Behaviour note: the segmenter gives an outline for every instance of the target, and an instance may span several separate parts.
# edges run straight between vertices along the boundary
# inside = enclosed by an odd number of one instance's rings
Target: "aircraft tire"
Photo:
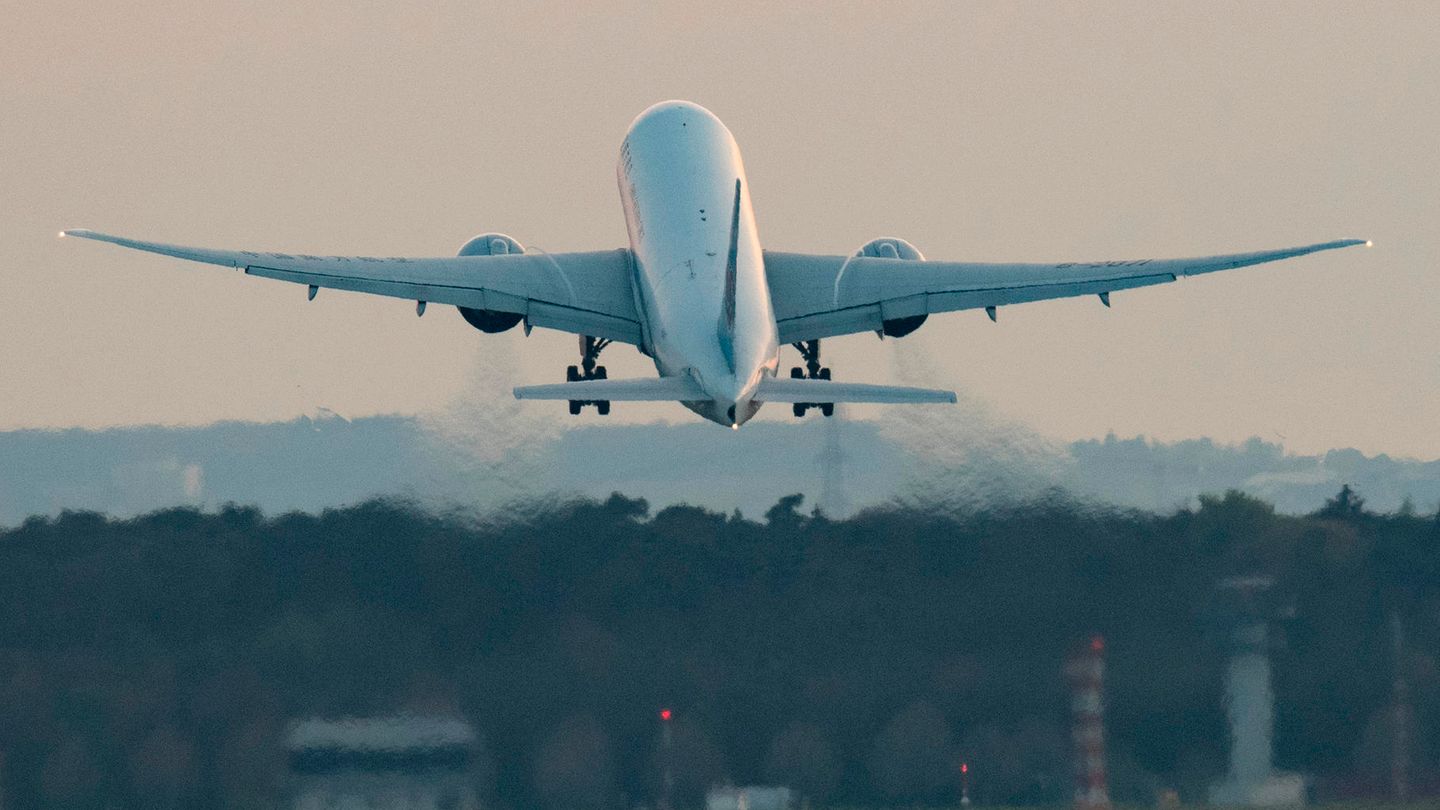
[[[581,378],[580,372],[578,367],[574,365],[569,365],[566,370],[566,382],[575,382],[580,380]]]
[[[829,381],[831,378],[831,371],[828,367],[824,367],[819,370],[818,379]]]
[[[792,411],[795,417],[799,418],[803,418],[807,409],[807,405],[800,403],[794,403],[792,406]]]
[[[834,403],[823,403],[819,406],[824,417],[829,417],[833,416],[834,410]]]
[[[599,415],[604,416],[609,415],[611,408],[611,401],[598,401],[596,405]]]
[[[568,401],[569,412],[572,416],[579,415],[582,407],[582,402],[577,400]]]
[[[790,374],[791,379],[803,379],[805,374],[804,369],[797,367],[792,367]]]
[[[603,380],[607,379],[607,370],[605,366],[596,366],[594,373],[594,379]]]

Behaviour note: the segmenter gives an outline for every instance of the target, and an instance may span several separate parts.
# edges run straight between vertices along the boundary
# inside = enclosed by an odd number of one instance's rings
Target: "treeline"
[[[1440,524],[1434,515],[1371,515],[1348,489],[1315,515],[1289,518],[1239,493],[1203,499],[1199,508],[1165,515],[1084,508],[1063,500],[952,515],[896,506],[833,522],[786,497],[758,521],[679,506],[652,513],[641,500],[539,502],[501,518],[430,514],[402,503],[376,501],[320,513],[266,517],[254,509],[168,510],[121,522],[90,513],[65,513],[0,532],[0,749],[5,807],[241,807],[270,805],[284,784],[284,725],[290,718],[418,711],[463,714],[485,736],[478,785],[490,807],[613,808],[653,805],[659,789],[659,709],[671,708],[676,805],[693,808],[711,783],[791,784],[818,806],[954,803],[961,761],[969,762],[972,794],[983,803],[1067,801],[1070,787],[1068,701],[1061,665],[1067,650],[1098,632],[1107,639],[1107,714],[1113,793],[1142,802],[1168,787],[1195,801],[1223,770],[1228,744],[1221,692],[1227,645],[1215,584],[1230,575],[1269,574],[1289,611],[1275,656],[1278,766],[1313,775],[1321,795],[1379,795],[1389,788],[1392,684],[1391,624],[1397,616],[1407,640],[1400,666],[1412,698],[1412,782],[1434,785],[1440,716]]]

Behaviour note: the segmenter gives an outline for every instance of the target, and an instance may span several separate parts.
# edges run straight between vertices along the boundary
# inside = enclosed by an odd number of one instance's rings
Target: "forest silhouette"
[[[676,806],[695,807],[710,784],[790,784],[816,806],[954,804],[961,760],[969,762],[972,795],[984,804],[1065,802],[1071,786],[1064,655],[1095,633],[1106,638],[1108,742],[1113,795],[1146,803],[1165,788],[1197,801],[1223,769],[1228,743],[1221,696],[1228,635],[1215,607],[1218,581],[1237,575],[1268,574],[1287,609],[1274,655],[1277,765],[1312,775],[1320,798],[1382,795],[1389,785],[1392,681],[1403,674],[1413,703],[1412,782],[1434,789],[1440,712],[1440,518],[1409,510],[1377,516],[1348,487],[1314,515],[1290,517],[1238,492],[1202,498],[1198,506],[1163,515],[1083,506],[1061,497],[1002,508],[943,511],[893,504],[835,522],[787,496],[758,521],[677,505],[652,514],[644,500],[531,500],[501,514],[431,513],[404,502],[377,500],[315,514],[264,515],[254,508],[170,509],[120,521],[84,511],[34,518],[0,533],[0,750],[6,806],[252,807],[269,805],[285,786],[284,727],[292,719],[414,712],[464,715],[485,739],[473,772],[488,807],[614,808],[654,805],[658,789],[658,711],[673,709]],[[1397,615],[1408,639],[1398,663],[1391,651],[1391,625]]]

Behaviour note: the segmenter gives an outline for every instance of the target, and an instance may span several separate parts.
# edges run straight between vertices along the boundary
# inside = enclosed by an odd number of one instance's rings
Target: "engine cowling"
[[[915,246],[903,239],[892,237],[882,237],[869,241],[854,254],[858,256],[895,259],[911,261],[924,261],[924,256]],[[884,336],[899,338],[910,334],[920,327],[928,319],[928,314],[883,320],[882,332]]]
[[[525,249],[518,241],[507,235],[496,233],[487,233],[475,237],[466,242],[458,252],[457,256],[497,255],[525,253]],[[463,318],[475,328],[487,333],[500,333],[515,327],[523,318],[523,314],[463,307],[457,307]]]

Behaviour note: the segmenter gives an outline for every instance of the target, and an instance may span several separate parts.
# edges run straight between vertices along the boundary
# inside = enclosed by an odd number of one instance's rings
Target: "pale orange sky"
[[[1116,295],[1112,311],[1090,298],[1004,308],[996,325],[977,312],[937,317],[904,342],[862,336],[825,341],[836,379],[889,381],[900,363],[929,358],[932,385],[956,388],[1044,435],[1062,440],[1116,433],[1236,441],[1254,435],[1306,453],[1344,445],[1409,457],[1440,458],[1440,6],[1433,3],[1081,4],[658,4],[603,11],[588,4],[173,2],[3,2],[0,19],[0,429],[287,418],[325,406],[348,415],[436,412],[465,397],[508,398],[509,385],[561,380],[575,338],[555,333],[481,335],[444,307],[417,321],[410,303],[328,291],[307,305],[303,288],[55,236],[60,227],[83,227],[197,245],[320,253],[450,255],[472,234],[495,229],[551,251],[625,245],[613,162],[628,121],[651,102],[680,96],[712,108],[734,131],[745,157],[762,240],[773,249],[845,252],[880,234],[905,236],[931,257],[964,260],[1076,260],[1197,255],[1362,236],[1375,246]],[[606,352],[611,377],[653,374],[653,367],[627,346]],[[617,406],[613,419],[694,419],[678,406]]]

